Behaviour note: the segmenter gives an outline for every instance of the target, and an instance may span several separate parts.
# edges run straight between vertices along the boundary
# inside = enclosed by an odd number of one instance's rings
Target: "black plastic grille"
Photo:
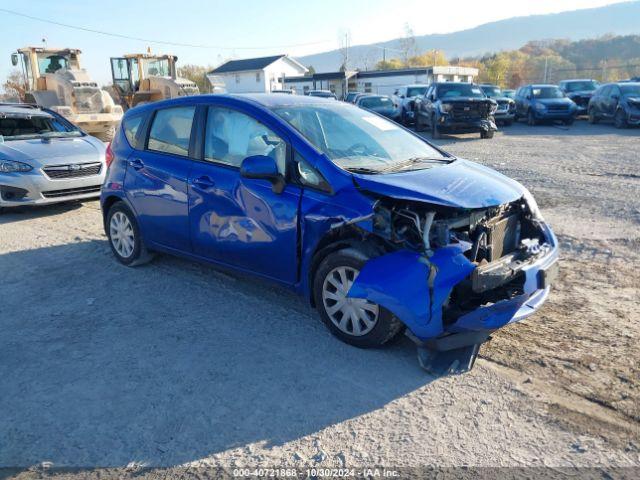
[[[100,173],[102,165],[99,163],[87,163],[81,164],[59,165],[42,168],[43,170],[50,179],[60,179],[79,178],[97,175]]]
[[[93,185],[95,186],[90,186],[74,188],[55,190],[47,191],[42,193],[43,196],[47,198],[55,198],[68,196],[72,196],[91,193],[96,193],[100,192],[101,185]]]

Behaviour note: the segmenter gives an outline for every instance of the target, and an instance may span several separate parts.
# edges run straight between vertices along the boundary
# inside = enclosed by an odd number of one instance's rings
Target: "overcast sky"
[[[0,7],[62,23],[134,37],[203,46],[207,48],[164,45],[107,36],[72,29],[14,15],[0,11],[0,81],[11,71],[10,54],[18,48],[29,45],[40,45],[44,37],[49,46],[80,48],[83,52],[83,63],[95,80],[102,84],[110,82],[109,57],[146,50],[149,45],[157,53],[171,53],[179,55],[179,64],[191,63],[214,66],[229,58],[240,58],[285,53],[297,56],[338,48],[338,37],[349,30],[352,44],[363,44],[396,38],[402,35],[405,23],[409,24],[417,35],[458,31],[492,21],[518,16],[549,13],[620,3],[613,0],[484,0],[480,1],[370,0],[261,1],[257,0],[144,0],[32,0],[20,2],[13,0],[0,0]]]

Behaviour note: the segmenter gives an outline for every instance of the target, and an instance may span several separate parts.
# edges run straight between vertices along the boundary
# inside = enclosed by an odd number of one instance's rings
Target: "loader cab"
[[[38,78],[45,74],[54,74],[63,69],[80,70],[80,51],[76,49],[48,49],[36,47],[27,47],[19,50],[11,55],[12,64],[21,68],[25,77],[30,90],[38,90]]]

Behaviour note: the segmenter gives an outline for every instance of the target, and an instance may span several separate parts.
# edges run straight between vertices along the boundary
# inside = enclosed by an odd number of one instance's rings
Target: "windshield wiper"
[[[389,172],[398,171],[417,164],[428,163],[448,163],[452,160],[445,158],[440,158],[418,157],[412,157],[404,161],[396,163],[392,165],[381,170],[383,172]]]
[[[364,167],[347,167],[346,170],[353,173],[372,174],[378,174],[382,172],[383,172],[383,170],[375,169]]]

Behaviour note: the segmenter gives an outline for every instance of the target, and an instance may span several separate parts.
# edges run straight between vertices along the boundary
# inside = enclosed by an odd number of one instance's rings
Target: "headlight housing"
[[[544,104],[540,103],[536,103],[535,105],[535,109],[541,111],[545,110],[546,108],[546,106]]]
[[[540,221],[544,221],[543,217],[536,201],[533,196],[526,188],[523,197],[530,211],[533,218]]]
[[[442,113],[448,113],[453,109],[453,105],[449,103],[441,103],[440,105],[440,109]]]
[[[34,168],[27,164],[20,162],[8,160],[0,160],[0,173],[5,173],[26,172],[30,171]]]

